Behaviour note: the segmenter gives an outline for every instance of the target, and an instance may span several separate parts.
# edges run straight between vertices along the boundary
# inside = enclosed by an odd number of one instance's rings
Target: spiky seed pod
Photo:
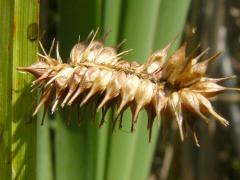
[[[144,108],[147,112],[148,120],[149,137],[151,138],[152,125],[156,115],[159,123],[161,114],[168,111],[176,120],[180,132],[180,136],[183,141],[186,132],[184,127],[189,126],[198,145],[192,122],[183,117],[185,111],[189,111],[200,116],[204,121],[208,122],[208,117],[204,114],[210,114],[226,127],[229,122],[215,112],[208,98],[214,97],[221,92],[232,90],[240,91],[236,88],[230,88],[219,85],[217,83],[224,80],[234,78],[230,77],[217,79],[205,77],[208,64],[217,57],[219,53],[208,59],[200,61],[201,57],[205,54],[207,50],[196,57],[186,57],[186,42],[172,55],[167,59],[168,55],[168,51],[172,43],[169,44],[164,48],[155,52],[148,58],[146,63],[142,65],[136,62],[126,62],[121,57],[129,51],[118,53],[115,47],[104,47],[103,40],[95,40],[96,32],[91,41],[78,42],[71,51],[69,64],[62,63],[57,44],[56,49],[57,59],[50,57],[51,52],[55,43],[53,43],[48,55],[42,47],[44,54],[39,54],[39,58],[37,62],[28,67],[19,67],[18,70],[28,72],[34,75],[37,79],[32,82],[32,87],[41,89],[42,93],[40,102],[33,114],[36,115],[42,105],[47,109],[51,104],[51,112],[54,113],[60,104],[62,108],[67,105],[70,106],[74,103],[78,103],[81,106],[93,101],[94,97],[98,97],[101,101],[95,101],[97,110],[104,109],[104,113],[111,104],[116,104],[117,108],[116,117],[121,117],[126,108],[130,106],[132,113],[132,131],[135,129],[139,112]]]

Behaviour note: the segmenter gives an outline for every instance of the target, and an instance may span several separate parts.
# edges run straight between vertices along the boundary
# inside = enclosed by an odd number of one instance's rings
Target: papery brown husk
[[[130,62],[126,61],[121,57],[129,51],[118,53],[116,47],[105,47],[103,40],[95,40],[96,32],[90,42],[78,42],[71,51],[70,56],[70,61],[68,64],[62,63],[57,44],[56,48],[57,58],[51,58],[51,51],[47,54],[43,48],[44,54],[39,54],[39,58],[37,62],[27,67],[19,67],[18,70],[28,72],[34,75],[37,79],[32,82],[32,87],[41,90],[42,94],[39,104],[33,114],[36,115],[42,105],[46,108],[50,108],[53,114],[59,106],[63,107],[70,106],[74,103],[81,107],[88,103],[95,103],[97,111],[103,110],[104,114],[111,105],[117,105],[116,116],[116,120],[121,121],[121,117],[124,111],[130,106],[132,114],[132,126],[131,130],[134,131],[136,126],[138,115],[143,108],[147,111],[148,119],[149,141],[151,137],[152,128],[156,115],[159,125],[161,120],[161,114],[168,112],[176,120],[182,141],[186,134],[185,126],[189,127],[197,145],[199,145],[194,128],[191,120],[186,120],[183,116],[183,110],[196,114],[202,118],[205,122],[208,122],[208,114],[212,115],[215,119],[225,126],[228,126],[228,121],[216,113],[211,104],[209,99],[227,90],[234,90],[239,91],[239,88],[229,88],[216,84],[222,80],[206,77],[206,72],[209,62],[215,59],[220,54],[217,54],[205,60],[200,60],[206,51],[195,57],[190,58],[186,56],[186,42],[173,54],[168,58],[168,52],[172,43],[168,44],[166,47],[155,52],[148,58],[145,64],[140,64],[136,62]],[[97,102],[94,97],[99,97]],[[102,125],[104,120],[102,119],[100,123]]]

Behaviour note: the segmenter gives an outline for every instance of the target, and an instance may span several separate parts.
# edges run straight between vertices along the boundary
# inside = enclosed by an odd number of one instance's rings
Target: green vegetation
[[[100,129],[90,121],[91,117],[89,109],[80,110],[81,120],[85,120],[79,128],[76,123],[77,115],[77,107],[57,112],[55,118],[47,117],[44,126],[40,126],[41,114],[36,121],[30,117],[36,105],[36,93],[30,93],[30,86],[31,76],[17,72],[15,67],[28,65],[37,60],[38,39],[42,34],[38,32],[39,10],[39,0],[27,1],[0,0],[0,107],[0,179],[9,179],[13,178],[31,180],[35,179],[42,180],[60,179],[107,180],[145,180],[148,176],[159,130],[155,122],[151,143],[148,142],[148,133],[146,129],[146,112],[141,112],[136,133],[130,133],[130,121],[131,117],[128,110],[124,115],[123,130],[117,130],[112,133],[110,124],[112,112],[108,112],[107,116],[108,121]],[[161,48],[182,32],[190,0],[175,1],[171,0],[137,0],[125,1],[117,0],[113,1],[109,0],[70,1],[58,0],[58,13],[55,18],[57,23],[56,30],[57,38],[60,42],[60,53],[66,59],[69,55],[70,49],[77,41],[79,35],[84,39],[92,29],[100,28],[101,36],[105,32],[112,30],[107,40],[106,45],[114,45],[126,38],[127,42],[123,45],[122,50],[135,49],[126,58],[144,62],[149,54],[155,50]],[[70,124],[66,125],[67,120],[71,120]]]
[[[30,88],[29,83],[32,79],[31,76],[17,72],[15,67],[24,66],[36,61],[37,56],[38,38],[39,1],[35,0],[29,2],[27,1],[11,1],[1,0],[0,5],[1,11],[0,16],[1,27],[0,34],[0,45],[1,49],[0,58],[1,69],[0,84],[1,90],[0,94],[1,102],[0,118],[1,126],[0,130],[1,138],[0,142],[1,146],[0,155],[0,163],[1,179],[36,179],[36,122],[32,119],[31,114],[34,106],[36,105],[35,100],[36,93],[30,93]]]

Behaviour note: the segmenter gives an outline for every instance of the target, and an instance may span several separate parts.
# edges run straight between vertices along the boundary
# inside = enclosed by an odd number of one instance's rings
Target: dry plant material
[[[181,46],[174,54],[168,57],[168,52],[172,43],[161,49],[153,53],[147,60],[145,64],[140,64],[136,62],[128,62],[123,59],[123,55],[129,52],[127,51],[117,53],[117,47],[104,47],[104,37],[100,40],[95,40],[96,34],[90,33],[92,37],[90,41],[79,42],[72,48],[69,60],[69,63],[63,63],[59,53],[58,43],[53,42],[48,55],[40,43],[43,53],[39,55],[38,61],[28,67],[19,67],[18,70],[28,72],[34,75],[37,79],[32,82],[32,87],[42,90],[41,100],[32,115],[35,116],[43,104],[46,109],[50,107],[53,114],[59,106],[63,107],[70,106],[74,103],[79,104],[81,108],[87,103],[96,103],[96,111],[102,110],[104,115],[109,107],[113,105],[117,105],[116,116],[114,125],[118,119],[121,127],[123,111],[130,106],[132,114],[132,124],[131,131],[135,130],[139,112],[143,109],[147,110],[149,137],[150,139],[153,122],[156,116],[159,123],[161,114],[169,114],[176,120],[182,141],[188,128],[192,133],[198,146],[198,142],[193,127],[193,121],[183,117],[185,112],[190,112],[199,115],[204,121],[208,122],[207,114],[211,115],[224,126],[228,126],[228,121],[215,112],[208,98],[214,97],[220,93],[229,90],[238,90],[240,89],[224,87],[216,83],[229,79],[234,78],[234,76],[216,79],[206,77],[206,72],[208,64],[219,56],[219,53],[205,60],[201,60],[201,57],[206,54],[207,50],[196,57],[186,57],[186,43]],[[56,43],[56,58],[51,57],[51,53]],[[99,125],[102,125],[104,120],[102,119]]]

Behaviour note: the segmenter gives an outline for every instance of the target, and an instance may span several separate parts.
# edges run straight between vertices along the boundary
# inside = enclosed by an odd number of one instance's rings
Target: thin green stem
[[[0,50],[0,100],[0,157],[0,170],[2,179],[11,179],[11,162],[10,164],[11,156],[11,120],[10,122],[11,114],[11,101],[12,69],[12,49],[13,43],[12,45],[13,25],[13,8],[14,4],[13,0],[0,0]]]
[[[36,179],[36,123],[33,119],[31,115],[36,102],[35,93],[30,93],[30,86],[29,84],[32,78],[28,75],[17,72],[16,68],[20,66],[25,66],[35,62],[37,58],[38,36],[39,7],[39,0],[34,0],[30,1],[18,0],[20,1],[15,1],[14,12],[13,39],[13,67],[12,100],[12,130],[12,176],[13,179]]]

